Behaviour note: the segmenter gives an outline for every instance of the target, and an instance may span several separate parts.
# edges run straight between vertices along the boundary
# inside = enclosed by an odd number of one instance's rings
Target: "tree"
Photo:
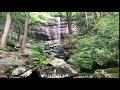
[[[94,24],[96,24],[97,17],[97,13],[96,12],[92,12],[92,15]],[[100,13],[100,15],[101,15],[101,14]]]
[[[25,12],[26,16],[25,27],[24,36],[23,37],[22,46],[21,50],[22,48],[22,51],[24,51],[27,39],[28,31],[28,20],[29,20],[28,16],[28,12]]]
[[[88,28],[88,19],[87,12],[85,12],[86,20],[87,26]]]
[[[61,13],[62,12],[59,12],[62,17],[65,17],[66,21],[67,19],[68,25],[69,34],[72,34],[72,12],[66,12],[66,15],[65,12]]]
[[[94,23],[94,26],[91,31],[87,33],[91,33],[83,36],[84,35],[79,35],[73,36],[72,40],[71,40],[74,45],[73,45],[75,49],[74,55],[72,55],[68,61],[76,67],[82,71],[88,71],[92,69],[101,68],[118,67],[119,65],[119,46],[118,48],[119,42],[119,14],[117,13],[110,13],[102,12],[103,16],[96,22],[96,26]],[[88,12],[89,24],[89,28],[91,23],[92,20],[93,22],[92,12],[90,15]]]
[[[67,12],[67,17],[68,25],[69,33],[72,34],[72,21],[71,23],[72,12]]]
[[[5,48],[7,46],[7,42],[10,30],[11,22],[11,12],[8,12],[7,15],[5,27],[2,38],[1,43],[1,48]]]

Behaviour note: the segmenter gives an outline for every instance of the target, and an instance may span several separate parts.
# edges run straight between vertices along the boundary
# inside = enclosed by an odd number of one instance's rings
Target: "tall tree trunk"
[[[78,21],[79,15],[78,17],[79,12],[76,12],[76,31],[77,35],[79,32]]]
[[[72,35],[72,26],[71,22],[72,12],[67,12],[67,16],[68,28],[69,34]],[[69,36],[69,45],[71,48],[71,40]]]
[[[23,39],[22,44],[22,49],[21,47],[22,51],[24,51],[27,39],[28,31],[28,13],[27,12],[25,13],[26,15],[25,28]]]
[[[88,16],[86,11],[85,13],[86,21],[86,22],[88,28]]]
[[[1,48],[5,48],[7,46],[7,42],[10,30],[11,22],[11,13],[9,12],[8,11],[7,15],[5,27],[4,31],[1,42]]]
[[[72,34],[72,23],[71,22],[72,12],[67,12],[67,16],[68,26],[69,34]]]
[[[17,35],[18,35],[17,40],[19,43],[21,31],[21,25],[20,28],[18,23],[18,30]]]
[[[94,24],[96,24],[97,16],[96,12],[93,12],[92,15]]]
[[[10,34],[9,37],[11,40],[13,36],[14,27],[14,23],[12,26],[11,24],[11,31],[8,33]]]

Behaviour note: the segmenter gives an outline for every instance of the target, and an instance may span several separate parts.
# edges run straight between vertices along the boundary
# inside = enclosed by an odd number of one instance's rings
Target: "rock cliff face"
[[[63,39],[66,38],[69,32],[68,31],[68,25],[66,21],[61,18],[59,19],[61,20],[57,20],[57,18],[52,18],[54,19],[50,19],[48,24],[44,26],[31,25],[29,28],[30,37],[34,37],[35,39],[44,40],[42,41],[53,40],[57,40],[59,38]],[[73,33],[76,33],[76,28],[73,24],[72,29]]]

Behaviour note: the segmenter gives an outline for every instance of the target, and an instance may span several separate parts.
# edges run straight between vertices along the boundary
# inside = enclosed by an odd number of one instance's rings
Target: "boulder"
[[[70,69],[69,67],[63,65],[61,66],[54,66],[43,69],[38,71],[40,74],[42,78],[62,78],[75,76],[77,73],[77,72]]]
[[[30,69],[29,67],[21,66],[16,68],[15,68],[12,73],[11,75],[13,76],[17,76],[23,74]]]
[[[16,77],[21,78],[29,77],[37,68],[30,67],[26,66],[19,66],[21,67],[17,67],[17,68],[13,70],[12,75],[11,73],[12,78]]]
[[[77,73],[77,72],[71,68],[72,67],[68,64],[62,59],[54,58],[55,59],[50,59],[46,60],[49,64],[53,65],[53,66],[40,70],[38,69],[39,74],[40,72],[41,77],[46,78],[58,78],[71,77],[78,74]]]
[[[21,77],[27,77],[31,75],[33,70],[31,69],[29,70],[24,73],[19,76]]]

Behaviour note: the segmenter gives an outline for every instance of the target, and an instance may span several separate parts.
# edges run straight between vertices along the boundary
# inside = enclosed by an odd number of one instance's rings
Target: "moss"
[[[119,73],[112,73],[111,75],[114,77],[119,78]]]
[[[119,73],[119,68],[109,68],[107,69],[103,70],[108,73]]]
[[[94,74],[94,78],[119,78],[119,68],[109,68],[107,69],[100,69],[96,70]],[[102,71],[103,71],[103,72],[102,73]]]
[[[101,73],[96,73],[92,76],[95,78],[105,78],[105,75]]]

